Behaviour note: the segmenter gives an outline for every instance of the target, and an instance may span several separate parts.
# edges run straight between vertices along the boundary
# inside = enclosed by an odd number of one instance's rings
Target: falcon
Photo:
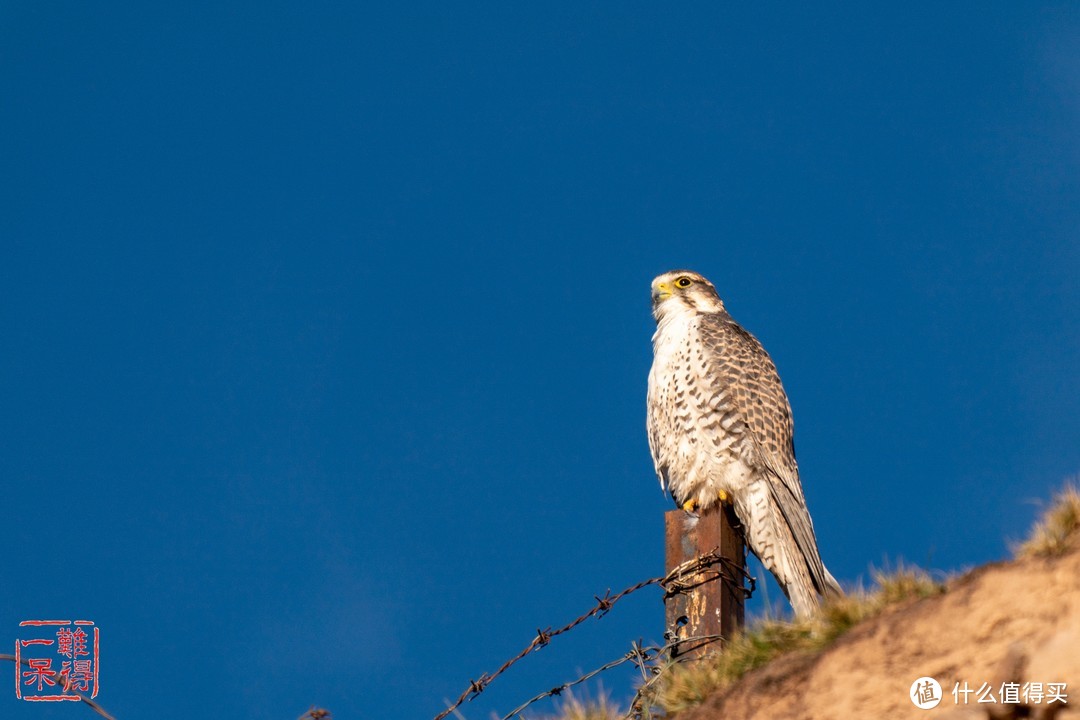
[[[647,422],[650,450],[661,485],[686,512],[705,511],[719,503],[732,504],[749,547],[773,575],[791,603],[797,617],[809,617],[818,606],[820,596],[841,595],[841,588],[822,562],[800,480],[794,451],[792,411],[774,364],[759,341],[731,318],[712,283],[695,272],[680,270],[662,274],[652,281],[652,310],[658,327],[653,337],[654,360],[648,377]]]

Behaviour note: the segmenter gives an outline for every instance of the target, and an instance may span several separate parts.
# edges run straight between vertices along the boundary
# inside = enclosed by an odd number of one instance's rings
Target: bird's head
[[[664,317],[674,313],[688,311],[697,313],[724,312],[724,306],[713,284],[700,274],[686,270],[675,270],[657,276],[651,284],[653,315],[658,322]]]

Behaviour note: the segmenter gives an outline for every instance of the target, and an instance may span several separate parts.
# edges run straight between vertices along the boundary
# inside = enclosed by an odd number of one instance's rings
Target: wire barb
[[[474,696],[478,695],[483,692],[490,680],[486,674],[476,679],[477,680],[470,681],[470,687],[469,692]]]

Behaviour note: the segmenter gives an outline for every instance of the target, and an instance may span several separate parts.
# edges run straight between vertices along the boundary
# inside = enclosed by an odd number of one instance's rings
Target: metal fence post
[[[720,635],[727,640],[744,624],[744,593],[739,591],[743,579],[738,579],[739,586],[724,581],[712,567],[686,578],[681,584],[689,588],[665,599],[665,611],[668,642],[674,642],[678,639]],[[719,554],[733,563],[734,567],[745,568],[745,547],[738,521],[730,505],[718,504],[696,517],[680,509],[665,512],[665,563],[668,574],[681,564],[719,548]],[[697,657],[703,656],[711,643],[689,640],[674,647],[672,657],[684,656]]]

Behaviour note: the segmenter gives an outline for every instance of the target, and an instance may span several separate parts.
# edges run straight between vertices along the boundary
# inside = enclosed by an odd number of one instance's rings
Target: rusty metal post
[[[683,583],[691,588],[665,599],[665,611],[668,642],[674,642],[678,639],[718,635],[728,638],[744,625],[744,594],[739,591],[743,580],[737,577],[738,587],[718,577],[717,569],[710,568],[687,578]],[[666,550],[665,554],[666,572],[670,572],[681,564],[718,548],[721,556],[731,561],[736,568],[745,568],[745,547],[738,521],[729,505],[717,505],[696,517],[680,509],[665,512]],[[689,641],[678,645],[672,650],[672,657],[683,656],[699,657],[715,644]]]

